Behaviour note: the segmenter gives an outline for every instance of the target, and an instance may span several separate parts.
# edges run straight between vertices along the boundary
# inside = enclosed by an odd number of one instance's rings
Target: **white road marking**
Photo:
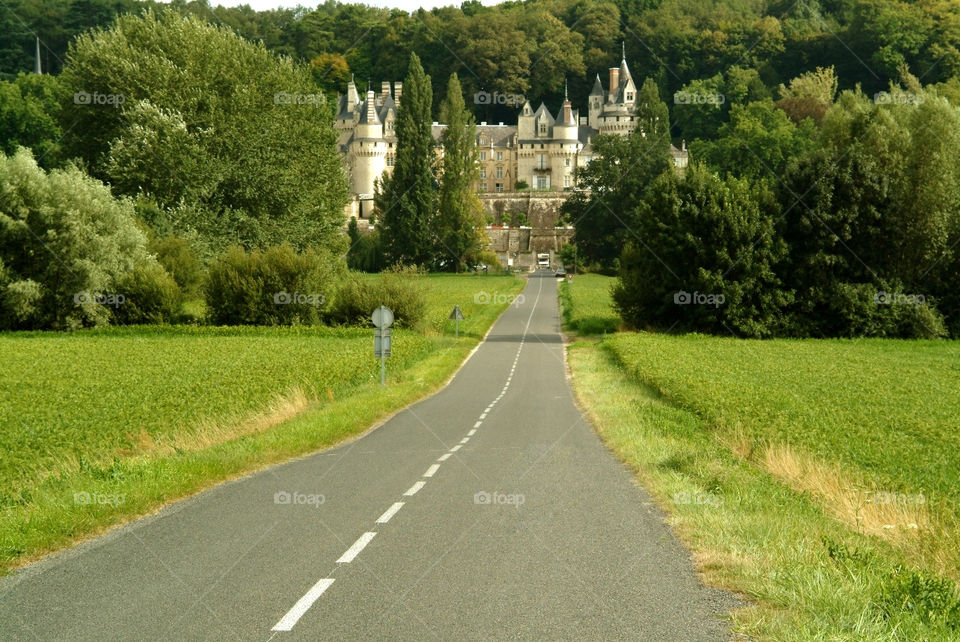
[[[451,453],[445,453],[439,457],[437,461],[446,461],[451,455]]]
[[[404,502],[396,502],[379,517],[376,521],[376,523],[386,523],[404,506]]]
[[[482,423],[482,421],[477,421],[474,426],[474,428],[479,428]]]
[[[460,444],[464,444],[468,442],[469,442],[470,438],[468,437],[466,437],[461,440]]]
[[[458,444],[450,449],[450,452],[455,452],[462,448],[462,444]]]
[[[487,414],[488,413],[484,413],[480,415],[480,418],[481,420],[486,418]]]
[[[422,481],[418,481],[409,489],[403,494],[406,496],[411,496],[417,493],[426,483]]]
[[[493,406],[493,404],[492,404],[485,409],[485,413],[489,413],[491,410]]]
[[[472,436],[477,432],[476,429],[471,429],[467,434],[468,436]]]
[[[335,563],[348,563],[352,561],[366,546],[374,537],[377,534],[374,532],[365,532]]]
[[[297,622],[302,616],[335,580],[331,578],[325,578],[318,581],[304,596],[300,598],[290,610],[284,615],[272,629],[272,631],[290,631]]]
[[[431,477],[436,473],[439,468],[439,464],[432,464],[428,469],[423,475],[425,477]]]

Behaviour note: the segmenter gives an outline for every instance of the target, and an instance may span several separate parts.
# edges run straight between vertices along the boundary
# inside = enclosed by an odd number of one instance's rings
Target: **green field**
[[[623,332],[598,341],[578,341],[568,350],[576,391],[605,441],[633,469],[667,512],[675,531],[690,545],[708,582],[745,594],[753,604],[734,615],[735,630],[764,639],[801,640],[960,640],[960,415],[960,343],[941,341],[853,340],[786,340],[752,341],[697,335],[674,336]]]
[[[378,361],[373,358],[372,329],[313,327],[143,327],[113,328],[64,333],[41,332],[0,334],[0,450],[0,571],[56,547],[224,479],[264,465],[330,445],[368,427],[380,417],[434,389],[450,375],[506,306],[474,303],[478,291],[518,292],[525,282],[511,277],[425,277],[428,331],[394,330],[392,355],[388,362],[388,393],[380,394]],[[464,309],[460,341],[455,341],[443,320],[456,303]],[[97,496],[123,496],[124,502],[77,504],[75,493]]]
[[[616,332],[622,322],[612,308],[611,288],[616,282],[616,278],[597,274],[576,274],[573,279],[560,284],[560,297],[565,327],[582,335],[601,334]]]

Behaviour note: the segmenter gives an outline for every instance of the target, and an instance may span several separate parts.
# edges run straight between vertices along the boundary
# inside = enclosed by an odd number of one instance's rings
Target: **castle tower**
[[[565,99],[561,106],[558,117],[553,129],[553,138],[560,141],[577,141],[578,137],[578,130],[576,114],[573,110],[570,102],[565,83]]]
[[[594,129],[599,129],[600,125],[600,116],[602,111],[604,99],[604,90],[598,73],[592,90],[588,97],[588,126]]]
[[[383,125],[377,113],[376,97],[372,89],[368,89],[365,101],[359,105],[359,119],[353,131],[353,136],[349,144],[349,152],[351,171],[351,190],[359,200],[361,217],[368,218],[373,208],[373,196],[375,188],[375,181],[380,178],[386,169],[387,144],[383,135]]]

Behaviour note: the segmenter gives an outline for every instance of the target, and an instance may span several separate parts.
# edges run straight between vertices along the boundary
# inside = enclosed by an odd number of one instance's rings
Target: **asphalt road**
[[[699,585],[687,552],[668,531],[661,514],[576,409],[566,380],[554,278],[531,277],[520,301],[504,312],[488,337],[445,389],[405,410],[359,440],[219,486],[71,550],[46,559],[0,581],[0,640],[203,640],[429,639],[728,640],[723,613],[738,605],[731,595]]]

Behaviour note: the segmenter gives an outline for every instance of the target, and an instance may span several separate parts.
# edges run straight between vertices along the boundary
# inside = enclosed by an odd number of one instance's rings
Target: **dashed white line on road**
[[[480,418],[481,420],[486,418],[487,414],[488,413],[482,413],[480,416]]]
[[[436,473],[439,468],[439,464],[432,464],[423,475],[425,477],[431,477]]]
[[[335,563],[348,563],[352,561],[366,546],[375,536],[376,532],[365,532]]]
[[[320,580],[302,597],[294,605],[277,623],[272,629],[272,631],[291,631],[293,627],[302,616],[335,580],[331,578],[325,578]]]
[[[464,437],[460,442],[460,444],[464,444],[468,442],[469,442],[470,438],[468,437]]]
[[[426,483],[422,481],[418,481],[409,489],[403,494],[406,496],[412,496],[416,494]]]
[[[451,455],[451,453],[445,453],[439,457],[437,461],[446,461]]]
[[[472,429],[466,434],[469,436],[473,436],[477,431],[476,429]]]
[[[379,517],[376,521],[376,523],[386,523],[404,506],[404,502],[396,502]]]
[[[482,421],[477,421],[474,426],[474,428],[479,428],[482,423]]]
[[[450,449],[450,452],[455,452],[462,448],[462,444],[458,444]]]

